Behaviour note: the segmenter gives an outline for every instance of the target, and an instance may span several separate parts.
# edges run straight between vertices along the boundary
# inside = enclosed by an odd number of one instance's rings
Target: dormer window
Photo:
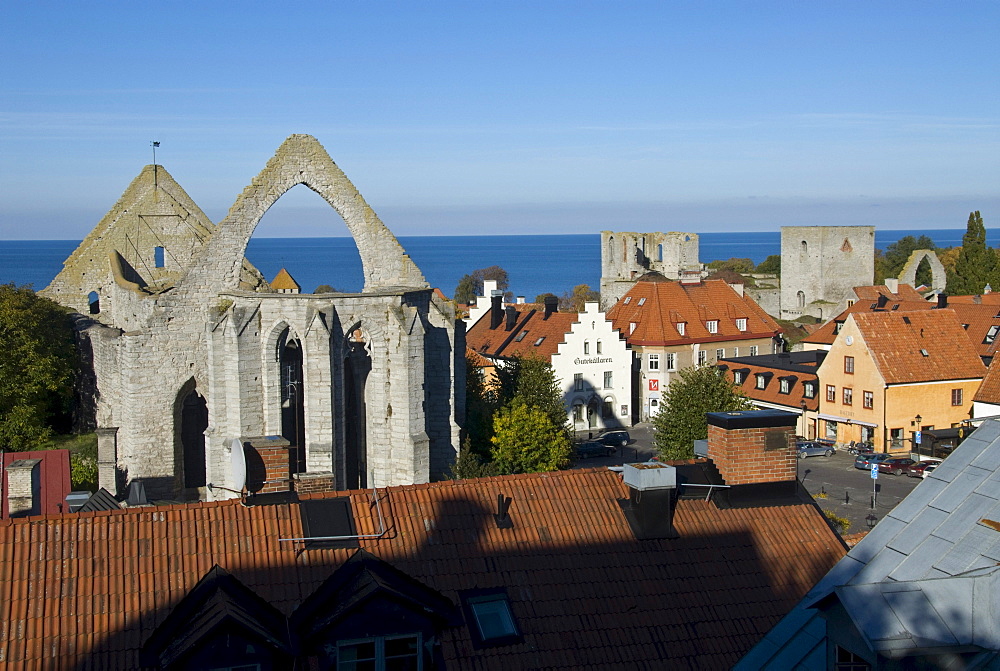
[[[637,326],[637,323],[635,322],[631,322],[630,324],[630,328],[629,332],[630,334],[634,332]]]
[[[785,394],[789,394],[790,392],[791,384],[790,380],[786,379],[780,379],[780,385],[779,389],[780,393]]]
[[[744,375],[742,371],[733,371],[733,380],[735,385],[741,385],[744,379]]]
[[[756,389],[762,390],[766,388],[767,380],[766,376],[763,374],[756,374]]]
[[[816,388],[815,383],[811,382],[804,382],[803,385],[803,396],[806,398],[814,398],[816,394]]]
[[[675,324],[676,329],[679,335],[684,336],[686,329],[686,323],[680,322]]]
[[[743,332],[747,330],[747,319],[741,318],[736,320],[736,326],[739,331]]]
[[[718,320],[711,320],[706,322],[706,327],[709,333],[716,334],[718,331]]]
[[[843,326],[843,322],[835,322],[834,325],[834,335],[835,335],[839,334],[842,326]]]

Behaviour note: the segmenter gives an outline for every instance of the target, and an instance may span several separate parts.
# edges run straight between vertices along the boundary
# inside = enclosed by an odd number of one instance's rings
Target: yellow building
[[[974,396],[987,370],[961,323],[949,309],[909,312],[895,311],[854,313],[847,317],[819,370],[820,390],[819,437],[842,442],[872,440],[875,450],[904,453],[914,449],[914,432],[952,427],[971,417]]]

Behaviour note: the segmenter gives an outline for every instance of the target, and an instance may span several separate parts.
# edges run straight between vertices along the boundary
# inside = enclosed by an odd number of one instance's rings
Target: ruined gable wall
[[[683,269],[700,269],[698,236],[694,233],[672,232],[654,232],[646,233],[601,231],[602,274],[600,290],[601,294],[601,308],[607,310],[617,302],[640,276],[649,271],[656,271],[671,279],[677,279]]]

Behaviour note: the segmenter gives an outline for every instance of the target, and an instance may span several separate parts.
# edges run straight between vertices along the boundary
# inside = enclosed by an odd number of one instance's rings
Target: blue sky
[[[602,230],[773,230],[784,224],[861,224],[892,228],[963,228],[970,210],[979,209],[992,229],[1000,212],[1000,2],[986,2],[323,2],[8,2],[0,6],[0,239],[80,238],[89,231],[151,157],[150,140],[162,142],[156,158],[216,222],[289,133],[315,134],[391,229],[399,235],[596,232]],[[272,208],[256,234],[271,236],[347,234],[316,196],[300,186]]]

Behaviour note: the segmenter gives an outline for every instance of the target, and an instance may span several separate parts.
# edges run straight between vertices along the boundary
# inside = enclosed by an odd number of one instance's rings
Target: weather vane
[[[160,145],[160,141],[151,141],[150,146],[152,147],[153,159],[153,165],[156,165],[156,150]]]

